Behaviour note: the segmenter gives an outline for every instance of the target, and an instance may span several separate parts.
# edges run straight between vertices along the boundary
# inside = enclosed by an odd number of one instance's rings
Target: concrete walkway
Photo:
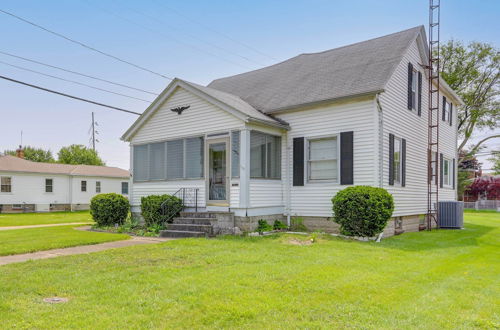
[[[33,225],[15,226],[10,226],[0,227],[0,231],[7,230],[26,229],[33,228],[52,227],[58,226],[75,225],[87,225],[91,223],[87,222],[75,222],[74,223],[70,223],[50,224]]]
[[[84,254],[118,248],[130,246],[149,244],[155,244],[171,240],[170,238],[146,237],[132,237],[131,239],[127,240],[88,245],[65,248],[42,251],[31,253],[13,255],[0,257],[0,266],[8,264],[22,262],[30,260],[35,260],[51,258],[62,256]]]

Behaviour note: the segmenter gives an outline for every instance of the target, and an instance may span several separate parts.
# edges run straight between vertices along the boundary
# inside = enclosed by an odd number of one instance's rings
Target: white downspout
[[[383,188],[384,178],[383,171],[384,173],[383,164],[384,164],[383,157],[383,139],[384,129],[383,122],[384,124],[383,117],[383,110],[380,101],[380,94],[379,92],[376,96],[376,101],[378,112],[378,120],[379,154],[379,187]]]
[[[291,174],[290,168],[292,167],[290,163],[290,154],[291,150],[290,149],[288,132],[285,133],[286,143],[286,186],[285,193],[286,193],[285,197],[287,221],[287,226],[290,227],[291,225],[291,188],[292,190],[291,182],[292,178],[290,174]]]

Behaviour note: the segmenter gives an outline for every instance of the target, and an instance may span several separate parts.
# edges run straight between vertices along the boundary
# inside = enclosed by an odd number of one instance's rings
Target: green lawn
[[[71,226],[64,226],[37,228],[20,229],[0,231],[0,256],[25,253],[82,245],[86,245],[112,241],[128,239],[128,235],[82,231],[74,229],[75,225]]]
[[[9,214],[0,214],[0,227],[11,226],[39,225],[40,224],[51,224],[68,223],[81,222],[92,223],[93,221],[90,215],[89,211],[79,211],[77,212],[63,212],[41,213],[31,213]]]
[[[465,230],[445,230],[407,234],[383,240],[381,244],[350,241],[334,238],[321,238],[311,246],[290,244],[307,238],[303,236],[282,235],[271,237],[261,237],[175,240],[157,245],[137,246],[84,255],[56,258],[0,267],[0,324],[6,328],[199,328],[310,328],[443,329],[500,328],[500,215],[496,213],[468,213]],[[68,303],[53,305],[42,302],[42,298],[56,296],[70,298]]]

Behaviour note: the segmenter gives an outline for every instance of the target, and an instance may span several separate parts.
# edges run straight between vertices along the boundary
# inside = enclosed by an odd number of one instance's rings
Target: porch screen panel
[[[149,165],[149,153],[148,155],[149,145],[138,145],[134,146],[133,153],[133,170],[134,180],[139,181],[144,181],[148,180]]]
[[[267,174],[267,178],[279,179],[281,176],[281,137],[268,135],[266,138],[267,140],[267,169],[268,167]]]
[[[250,174],[251,178],[265,178],[266,166],[266,135],[258,132],[252,131],[250,135]]]
[[[184,175],[183,171],[184,159],[184,140],[180,140],[168,141],[167,144],[167,179],[181,179]]]
[[[186,178],[203,178],[203,137],[198,137],[196,138],[190,138],[186,139],[186,166],[185,170],[186,174]]]
[[[231,175],[234,179],[234,177],[239,177],[240,157],[240,131],[233,131],[231,134]]]
[[[154,143],[150,145],[149,154],[149,164],[150,168],[149,177],[150,180],[161,180],[165,179],[165,172],[166,174],[165,168],[166,164],[165,163],[165,143]]]

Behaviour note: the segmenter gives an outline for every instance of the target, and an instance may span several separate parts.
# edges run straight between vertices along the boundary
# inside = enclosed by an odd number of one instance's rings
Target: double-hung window
[[[54,192],[53,191],[53,179],[45,179],[45,192],[50,193]]]
[[[121,182],[121,193],[124,195],[128,195],[129,191],[129,187],[128,182]]]
[[[443,167],[442,171],[443,175],[443,185],[446,186],[451,186],[452,181],[451,172],[451,160],[447,158],[443,158]]]
[[[308,181],[325,180],[338,180],[338,140],[336,136],[327,138],[309,139],[308,142]]]
[[[96,181],[96,193],[100,193],[101,191],[101,183],[100,181]]]
[[[255,131],[251,131],[250,136],[250,178],[260,178],[281,179],[281,137],[262,133]]]
[[[418,71],[414,70],[412,72],[411,97],[412,97],[412,109],[415,110],[417,109],[418,105],[417,106],[418,98]]]
[[[81,182],[81,192],[86,192],[87,190],[87,181],[83,180]]]
[[[10,177],[9,177],[4,176],[0,177],[0,192],[7,193],[11,193],[12,191],[12,178]]]
[[[394,183],[397,184],[401,184],[402,170],[401,162],[402,146],[401,139],[399,138],[394,138],[393,165],[393,171]]]
[[[450,123],[451,119],[451,102],[445,101],[443,104],[444,107],[443,112],[443,121]]]

